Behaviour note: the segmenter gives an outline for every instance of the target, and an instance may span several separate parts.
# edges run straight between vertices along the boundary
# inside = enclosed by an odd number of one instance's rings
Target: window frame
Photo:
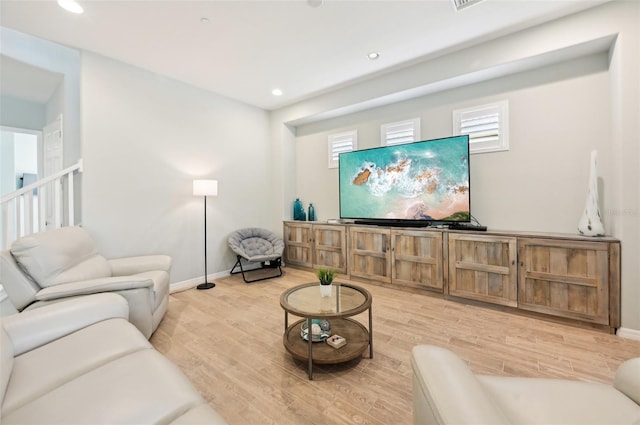
[[[507,151],[509,150],[509,105],[507,100],[504,100],[491,103],[453,110],[452,114],[453,134],[456,135],[469,134],[469,148],[471,154]],[[485,140],[478,140],[484,138],[481,136],[474,136],[472,132],[463,132],[462,125],[465,120],[478,120],[484,117],[488,117],[491,115],[497,115],[497,126],[496,134],[490,133],[485,135]]]
[[[356,128],[352,130],[349,130],[331,134],[328,135],[328,169],[338,168],[339,162],[339,156],[341,153],[353,151],[357,150],[358,140],[358,132]],[[335,145],[342,143],[346,143],[350,139],[351,144],[350,149],[336,149]],[[334,160],[334,155],[338,150],[337,154]]]
[[[380,129],[380,146],[392,146],[397,144],[410,143],[422,140],[421,139],[420,117],[413,118],[389,123],[381,124]],[[413,140],[409,141],[405,141],[394,143],[389,144],[389,139],[388,137],[389,133],[389,129],[393,127],[400,127],[402,126],[410,126],[413,132]]]

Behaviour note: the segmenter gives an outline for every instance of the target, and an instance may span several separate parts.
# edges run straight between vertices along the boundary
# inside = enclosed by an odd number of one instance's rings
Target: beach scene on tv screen
[[[469,185],[468,142],[466,136],[455,137],[352,152],[340,155],[340,209],[342,218],[355,218],[451,221],[469,221]]]

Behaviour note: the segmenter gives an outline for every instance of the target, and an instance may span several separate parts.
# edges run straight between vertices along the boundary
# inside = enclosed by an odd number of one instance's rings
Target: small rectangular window
[[[420,118],[415,118],[413,119],[385,124],[381,125],[381,145],[386,146],[412,142],[420,140]]]
[[[491,104],[456,110],[453,111],[453,131],[454,135],[463,135],[468,134],[470,143],[470,153],[480,153],[502,151],[509,150],[508,129],[508,101],[505,100]]]
[[[349,152],[357,149],[357,130],[350,130],[350,131],[334,134],[328,136],[328,168],[338,168],[340,153]]]

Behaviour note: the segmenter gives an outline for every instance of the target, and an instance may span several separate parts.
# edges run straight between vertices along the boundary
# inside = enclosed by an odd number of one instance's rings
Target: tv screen
[[[339,183],[340,215],[342,219],[368,220],[428,225],[432,221],[453,222],[470,222],[470,188],[469,143],[468,135],[458,136],[362,150],[344,153],[339,156]]]

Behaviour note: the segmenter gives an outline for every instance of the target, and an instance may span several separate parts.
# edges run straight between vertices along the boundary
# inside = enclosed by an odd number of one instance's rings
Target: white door
[[[44,136],[44,177],[48,176],[62,170],[63,164],[63,118],[60,114],[54,121],[45,126],[43,130]],[[61,198],[62,190],[61,181],[57,181],[48,184],[46,188],[46,226],[48,229],[60,227],[61,223],[61,211],[57,211],[54,206],[57,205],[62,205]],[[54,202],[54,197],[59,197],[58,202]]]

